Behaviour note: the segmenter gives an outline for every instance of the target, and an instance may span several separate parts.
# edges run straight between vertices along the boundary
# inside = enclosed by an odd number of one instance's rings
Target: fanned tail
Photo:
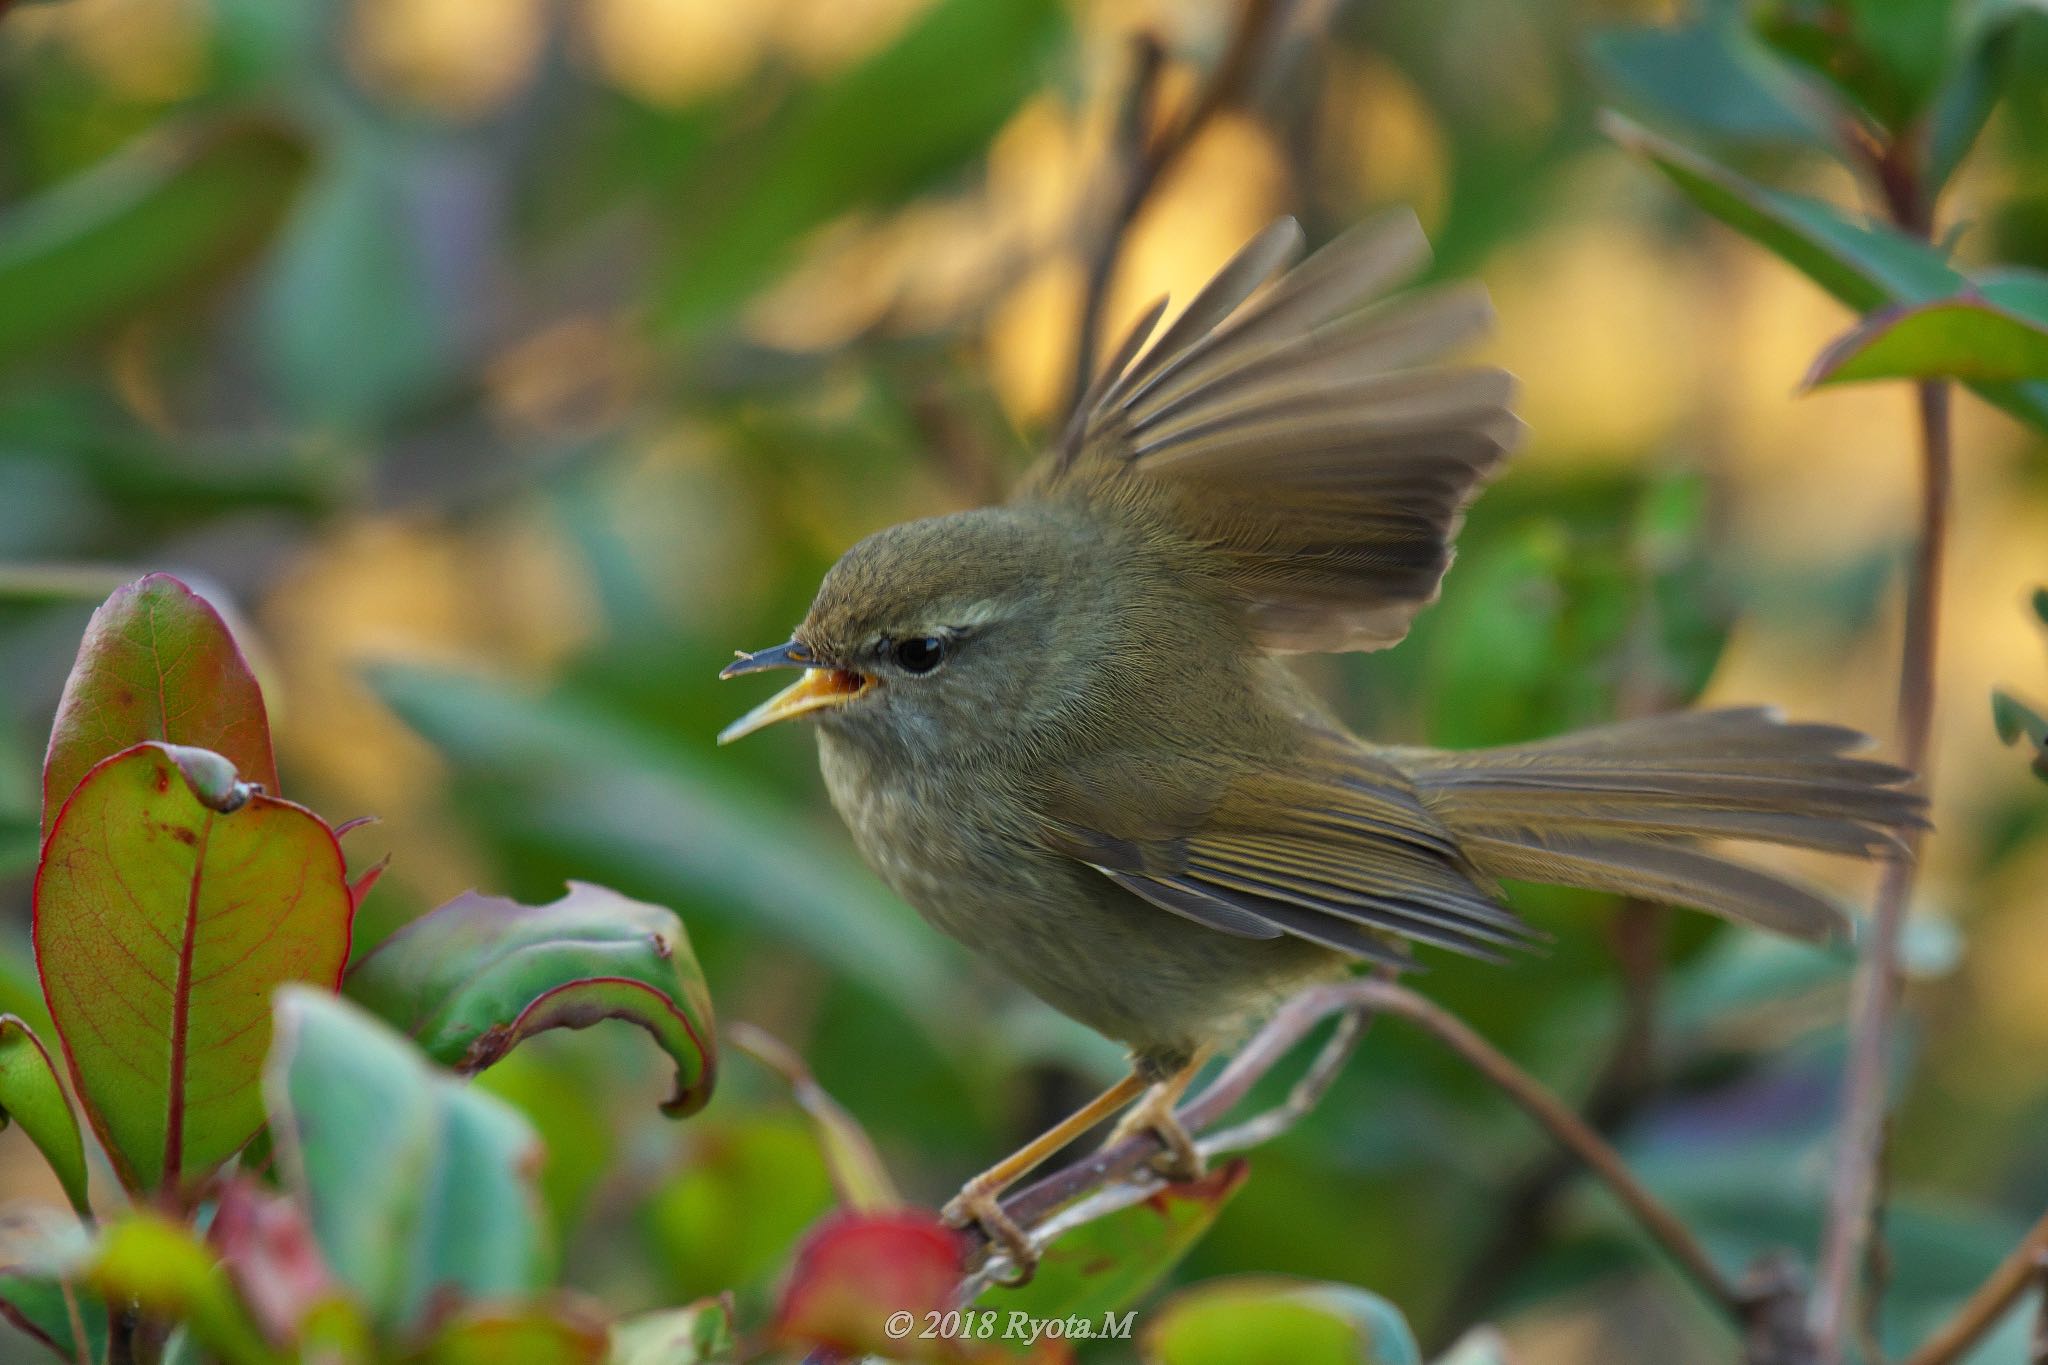
[[[1450,828],[1473,863],[1490,875],[1605,891],[1687,906],[1812,941],[1834,937],[1845,927],[1840,908],[1803,886],[1698,847],[1701,840],[1743,840],[1870,858],[1902,849],[1900,831],[1925,826],[1924,805],[1906,769],[1849,755],[1869,742],[1860,732],[1837,725],[1785,722],[1767,708],[1743,708],[1680,714],[1598,727],[1544,742],[1467,752],[1403,749],[1387,755],[1409,774],[1423,803]]]

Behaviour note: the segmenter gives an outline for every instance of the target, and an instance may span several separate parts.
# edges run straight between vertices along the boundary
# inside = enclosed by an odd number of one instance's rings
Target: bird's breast
[[[1030,880],[1033,864],[1043,861],[1018,837],[1021,810],[1002,793],[971,777],[903,765],[879,765],[864,751],[824,730],[820,732],[821,768],[831,800],[868,863],[887,884],[945,932],[976,947],[1004,916],[1034,899]]]

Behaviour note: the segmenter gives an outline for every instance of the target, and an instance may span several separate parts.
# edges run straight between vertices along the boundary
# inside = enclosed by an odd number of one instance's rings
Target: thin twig
[[[1613,947],[1622,984],[1621,1010],[1607,1054],[1579,1111],[1594,1130],[1610,1138],[1636,1113],[1652,1088],[1657,1004],[1661,990],[1664,940],[1670,913],[1667,907],[1631,900],[1620,907],[1614,922]],[[1547,1149],[1511,1181],[1494,1204],[1500,1211],[1495,1232],[1468,1263],[1437,1317],[1435,1336],[1445,1343],[1479,1317],[1540,1247],[1550,1210],[1567,1190],[1578,1168],[1569,1153]]]
[[[1921,840],[1917,831],[1906,831],[1906,851],[1887,862],[1871,914],[1869,938],[1856,980],[1842,1125],[1811,1317],[1819,1365],[1841,1365],[1852,1322],[1876,1320],[1879,1292],[1873,1285],[1865,1312],[1858,1314],[1858,1278],[1872,1262],[1881,1193],[1881,1166],[1889,1104],[1888,1068],[1901,985],[1897,958]],[[1934,703],[1940,595],[1952,477],[1951,387],[1945,381],[1927,380],[1917,384],[1921,472],[1920,525],[1907,592],[1898,699],[1898,724],[1902,762],[1917,773],[1925,790]],[[1906,139],[1871,149],[1869,169],[1896,225],[1924,239],[1933,236],[1934,207],[1918,173],[1918,140]]]
[[[2035,1257],[2036,1311],[2029,1342],[2029,1365],[2048,1365],[2048,1252]]]
[[[1202,1131],[1223,1115],[1315,1025],[1332,1014],[1391,1014],[1416,1023],[1451,1048],[1586,1164],[1698,1288],[1739,1323],[1750,1320],[1757,1299],[1722,1273],[1684,1223],[1633,1177],[1622,1158],[1564,1102],[1461,1021],[1426,998],[1391,981],[1362,979],[1314,987],[1294,998],[1237,1054],[1219,1077],[1177,1115],[1192,1133]],[[1040,1227],[1040,1237],[1078,1224],[1072,1205],[1088,1209],[1091,1218],[1135,1202],[1155,1190],[1158,1177],[1140,1166],[1161,1148],[1156,1135],[1143,1132],[1103,1150],[1082,1163],[1040,1181],[1004,1202],[1004,1211],[1022,1227]],[[1324,1063],[1356,1039],[1346,1039],[1342,1048],[1328,1046],[1309,1077],[1334,1071]]]
[[[900,1206],[903,1202],[873,1142],[857,1120],[820,1085],[800,1056],[783,1041],[757,1026],[740,1020],[729,1027],[726,1035],[733,1045],[789,1084],[794,1100],[811,1120],[818,1135],[827,1170],[841,1204],[850,1209],[866,1211]]]
[[[2044,1215],[1948,1322],[1905,1358],[1901,1365],[1950,1365],[1964,1356],[1987,1334],[2038,1280],[2042,1256],[2048,1255],[2048,1215]]]
[[[1071,373],[1063,412],[1071,417],[1090,385],[1096,360],[1096,345],[1109,289],[1128,231],[1167,169],[1188,149],[1215,115],[1244,97],[1287,7],[1284,0],[1245,0],[1225,51],[1185,114],[1153,138],[1149,130],[1155,119],[1159,77],[1165,56],[1156,37],[1142,33],[1133,41],[1132,66],[1114,126],[1107,208],[1087,254],[1088,265]]]

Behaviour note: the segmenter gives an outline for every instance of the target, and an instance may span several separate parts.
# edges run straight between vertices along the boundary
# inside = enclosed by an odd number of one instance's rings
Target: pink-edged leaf
[[[289,1199],[242,1177],[225,1182],[207,1236],[238,1294],[269,1344],[282,1349],[298,1343],[305,1320],[345,1294],[329,1270],[305,1214]]]
[[[564,898],[536,907],[471,892],[440,906],[398,932],[359,962],[348,976],[345,993],[412,1037],[435,1060],[473,1073],[495,1062],[525,1038],[550,1028],[582,1028],[611,1018],[644,1027],[677,1067],[675,1095],[662,1106],[671,1117],[692,1114],[709,1099],[717,1070],[711,1001],[683,925],[672,912],[587,883],[571,883]]]
[[[390,854],[386,855],[349,882],[349,887],[352,906],[359,907],[366,896],[387,869],[391,861]]]
[[[263,699],[255,679],[220,614],[182,582],[166,574],[152,574],[115,591],[92,615],[59,703],[44,766],[43,838],[47,838],[64,801],[96,763],[137,743],[152,740],[210,750],[222,755],[244,779],[275,795],[278,783]]]
[[[137,1192],[188,1186],[242,1146],[263,1123],[259,1078],[271,1035],[270,1000],[276,987],[291,980],[335,987],[348,954],[353,908],[340,850],[327,826],[308,810],[258,792],[227,813],[209,807],[185,778],[194,763],[164,744],[142,743],[98,763],[66,800],[45,843],[34,892],[34,942],[43,988],[81,1103],[126,1186]]]
[[[1804,382],[1807,387],[1902,378],[1950,378],[1973,382],[2019,382],[2048,379],[2048,316],[2031,316],[1974,288],[1945,299],[1882,309],[1872,313],[1824,349],[1811,366]]]
[[[890,1330],[891,1315],[906,1314],[913,1323],[923,1324],[926,1314],[948,1309],[963,1268],[963,1239],[927,1211],[902,1210],[876,1214],[833,1213],[815,1225],[800,1244],[775,1317],[775,1336],[787,1344],[817,1346],[854,1356],[873,1353],[901,1360],[946,1353],[948,1341]]]

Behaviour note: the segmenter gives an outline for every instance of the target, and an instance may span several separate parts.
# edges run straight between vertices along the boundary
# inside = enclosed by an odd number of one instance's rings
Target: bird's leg
[[[1038,1254],[1023,1230],[1002,1211],[999,1200],[1002,1191],[1091,1128],[1123,1108],[1147,1088],[1148,1081],[1134,1072],[991,1168],[970,1179],[941,1211],[942,1220],[959,1227],[977,1223],[1009,1256],[1019,1273],[1011,1284],[1024,1284],[1035,1270]]]
[[[1207,1168],[1193,1138],[1175,1114],[1177,1105],[1213,1052],[1213,1047],[1203,1046],[1180,1070],[1150,1086],[1142,1098],[1126,1112],[1105,1144],[1110,1145],[1147,1130],[1157,1135],[1165,1148],[1153,1165],[1168,1180],[1183,1181],[1201,1178]]]

